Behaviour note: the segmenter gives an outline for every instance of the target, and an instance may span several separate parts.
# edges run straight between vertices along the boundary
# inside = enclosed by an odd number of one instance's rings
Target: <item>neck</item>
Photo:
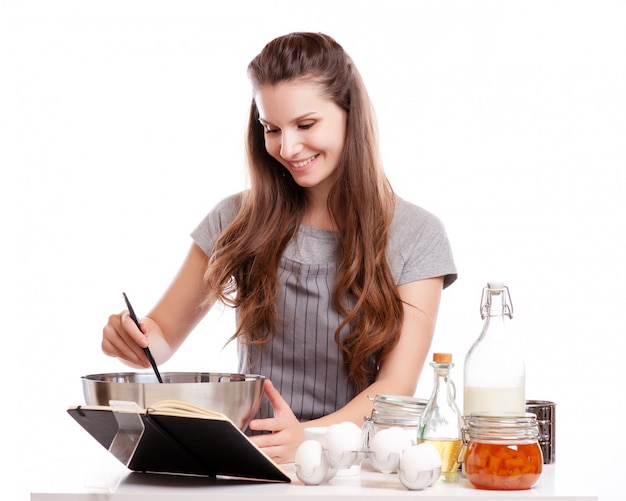
[[[309,226],[323,230],[334,231],[337,229],[332,221],[328,207],[328,193],[321,193],[315,190],[307,190],[307,207],[302,221]]]

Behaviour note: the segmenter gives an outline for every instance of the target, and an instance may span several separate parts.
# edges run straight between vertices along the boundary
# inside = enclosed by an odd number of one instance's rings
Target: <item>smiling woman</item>
[[[413,395],[433,336],[442,289],[456,280],[456,270],[444,227],[434,215],[395,196],[380,164],[374,117],[365,87],[351,59],[333,38],[319,33],[294,33],[272,40],[248,66],[254,93],[249,115],[246,146],[251,189],[223,199],[192,232],[193,243],[182,268],[161,300],[137,328],[124,313],[112,315],[103,332],[102,350],[133,365],[147,367],[142,349],[148,345],[159,364],[168,359],[217,300],[235,308],[240,372],[264,375],[266,399],[249,425],[255,443],[277,462],[291,461],[299,444],[304,440],[304,426],[327,426],[349,420],[360,425],[373,406],[367,395],[386,394]]]
[[[558,402],[558,470],[578,471],[586,443],[604,460],[584,463],[590,474],[564,477],[576,486],[567,493],[582,493],[581,480],[597,484],[602,501],[623,501],[623,480],[605,465],[622,463],[621,448],[612,446],[623,431],[626,399],[593,399],[594,414],[603,416],[593,440],[580,442],[580,431],[589,428],[589,412],[580,412],[581,396],[595,395],[608,381],[625,385],[624,363],[607,363],[606,353],[619,353],[625,293],[626,215],[626,61],[624,57],[626,4],[623,0],[528,0],[455,2],[398,0],[381,6],[380,0],[349,2],[318,0],[313,6],[288,0],[220,2],[91,2],[32,0],[0,3],[0,111],[0,199],[3,243],[1,264],[5,367],[21,379],[4,377],[3,401],[22,401],[25,390],[37,400],[37,412],[6,412],[4,447],[15,465],[3,483],[3,499],[26,501],[33,486],[53,476],[64,482],[66,472],[50,469],[51,462],[92,468],[101,464],[100,450],[89,456],[91,441],[58,407],[82,402],[79,376],[94,372],[116,372],[126,367],[101,353],[98,343],[106,312],[122,308],[121,291],[125,289],[140,314],[156,303],[192,241],[185,236],[218,201],[249,186],[244,170],[242,136],[252,97],[246,64],[275,36],[301,28],[336,36],[357,64],[376,109],[384,169],[397,195],[434,212],[445,222],[461,278],[443,294],[431,351],[450,351],[460,361],[480,330],[474,295],[491,278],[506,280],[516,290],[515,328],[524,342],[528,397]],[[235,311],[215,305],[169,361],[159,366],[164,371],[237,371],[237,342],[221,350],[224,341],[234,333]],[[326,232],[303,224],[294,241],[300,263],[335,259],[337,244]],[[299,418],[308,396],[286,382],[290,359],[273,371],[272,381]],[[299,300],[295,318],[284,315],[280,327],[298,322],[315,304],[291,278]],[[300,360],[299,369],[333,389],[334,379],[316,369],[319,357]],[[265,219],[285,208],[275,187],[252,183],[268,191]],[[428,397],[433,380],[425,370],[414,395]],[[285,184],[294,180],[285,167],[274,159],[275,171]],[[191,301],[187,312],[169,322],[178,326],[196,314]],[[261,150],[267,136],[255,117]],[[352,122],[359,110],[341,103]],[[295,342],[311,346],[309,331]],[[362,213],[347,197],[344,209]],[[156,355],[157,336],[150,335],[150,350]],[[402,223],[400,233],[417,233]],[[331,334],[328,347],[338,349]]]
[[[347,115],[346,111],[325,96],[323,87],[310,79],[304,78],[299,80],[271,85],[265,85],[255,92],[255,101],[260,116],[259,120],[266,130],[265,146],[268,153],[285,167],[293,177],[296,183],[307,190],[308,203],[305,221],[316,223],[326,229],[334,229],[328,213],[326,201],[331,188],[336,180],[335,173],[343,152]]]

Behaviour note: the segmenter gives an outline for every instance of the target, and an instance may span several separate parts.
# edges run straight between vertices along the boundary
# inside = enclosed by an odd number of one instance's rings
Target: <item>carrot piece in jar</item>
[[[528,489],[534,485],[541,475],[542,467],[542,459],[541,452],[537,444],[508,445],[494,444],[470,443],[466,459],[466,472],[471,483],[478,488],[500,490]]]

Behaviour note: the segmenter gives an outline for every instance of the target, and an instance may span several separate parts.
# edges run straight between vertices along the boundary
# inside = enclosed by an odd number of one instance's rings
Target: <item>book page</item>
[[[172,416],[204,418],[208,419],[229,420],[224,414],[206,409],[191,403],[175,400],[165,400],[157,402],[149,407],[146,411],[150,414],[168,415]]]

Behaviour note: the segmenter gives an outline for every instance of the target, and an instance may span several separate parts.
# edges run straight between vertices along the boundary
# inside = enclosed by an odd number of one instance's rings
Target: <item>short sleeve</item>
[[[438,218],[431,213],[398,197],[395,217],[391,229],[388,250],[388,259],[392,273],[398,285],[414,281],[443,276],[444,280],[444,288],[450,285],[457,279],[457,272],[449,240],[443,224]]]
[[[229,197],[218,203],[202,220],[195,229],[191,232],[191,236],[194,242],[209,256],[214,244],[223,232],[234,219],[240,207],[241,194],[237,194]]]

